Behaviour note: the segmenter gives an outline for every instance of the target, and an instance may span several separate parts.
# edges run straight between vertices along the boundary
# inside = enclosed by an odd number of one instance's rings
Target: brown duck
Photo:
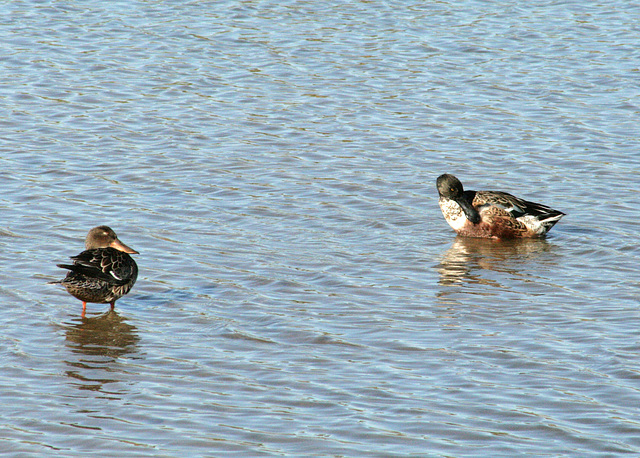
[[[85,241],[86,250],[75,256],[71,257],[73,264],[58,264],[59,267],[69,270],[65,278],[57,283],[62,284],[70,294],[82,301],[83,305],[82,317],[86,313],[86,302],[99,303],[110,303],[112,311],[116,301],[129,292],[135,283],[138,275],[138,268],[134,259],[127,253],[138,254],[135,250],[122,243],[112,229],[106,226],[99,226],[90,230]]]

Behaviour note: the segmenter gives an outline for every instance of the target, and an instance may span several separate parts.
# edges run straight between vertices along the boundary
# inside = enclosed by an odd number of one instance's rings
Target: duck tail
[[[542,215],[540,218],[540,222],[541,226],[545,227],[547,233],[565,214],[559,211],[553,210],[555,211],[550,212],[546,215]]]

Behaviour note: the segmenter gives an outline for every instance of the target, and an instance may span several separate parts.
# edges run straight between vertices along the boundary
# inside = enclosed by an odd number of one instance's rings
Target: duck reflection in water
[[[65,362],[72,368],[65,372],[67,376],[78,381],[80,389],[95,390],[101,390],[104,384],[119,382],[114,376],[117,372],[114,368],[114,364],[119,357],[137,353],[137,345],[139,341],[136,327],[130,324],[114,310],[110,310],[102,315],[88,318],[84,317],[77,318],[66,325],[66,344],[73,354],[78,355],[77,359]]]
[[[552,249],[553,245],[549,244],[545,239],[521,239],[501,240],[477,238],[458,236],[443,257],[438,268],[440,275],[439,284],[444,285],[454,285],[466,282],[484,284],[500,287],[496,282],[481,275],[481,270],[488,270],[502,272],[517,276],[523,261],[534,258]]]

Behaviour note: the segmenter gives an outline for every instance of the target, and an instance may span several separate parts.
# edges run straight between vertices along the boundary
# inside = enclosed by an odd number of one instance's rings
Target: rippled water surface
[[[0,449],[12,456],[220,456],[607,456],[640,454],[639,218],[640,202],[638,5],[627,2],[295,2],[257,1],[203,2],[12,2],[5,5],[1,28],[0,137],[0,298],[1,304]],[[568,213],[545,240],[502,242],[457,238],[438,210],[435,177],[444,172],[456,174],[468,188],[504,190]],[[83,319],[80,302],[49,282],[63,277],[56,265],[81,251],[87,230],[102,223],[113,227],[124,242],[138,250],[139,279],[132,292],[118,301],[112,313],[105,304],[90,304]]]

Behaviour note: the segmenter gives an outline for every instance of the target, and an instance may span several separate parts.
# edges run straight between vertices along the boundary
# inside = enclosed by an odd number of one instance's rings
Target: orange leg
[[[85,318],[86,308],[86,303],[84,300],[82,303],[83,307],[81,315],[81,318]]]
[[[115,301],[114,301],[110,303],[111,307],[112,312],[113,311],[115,307]]]

